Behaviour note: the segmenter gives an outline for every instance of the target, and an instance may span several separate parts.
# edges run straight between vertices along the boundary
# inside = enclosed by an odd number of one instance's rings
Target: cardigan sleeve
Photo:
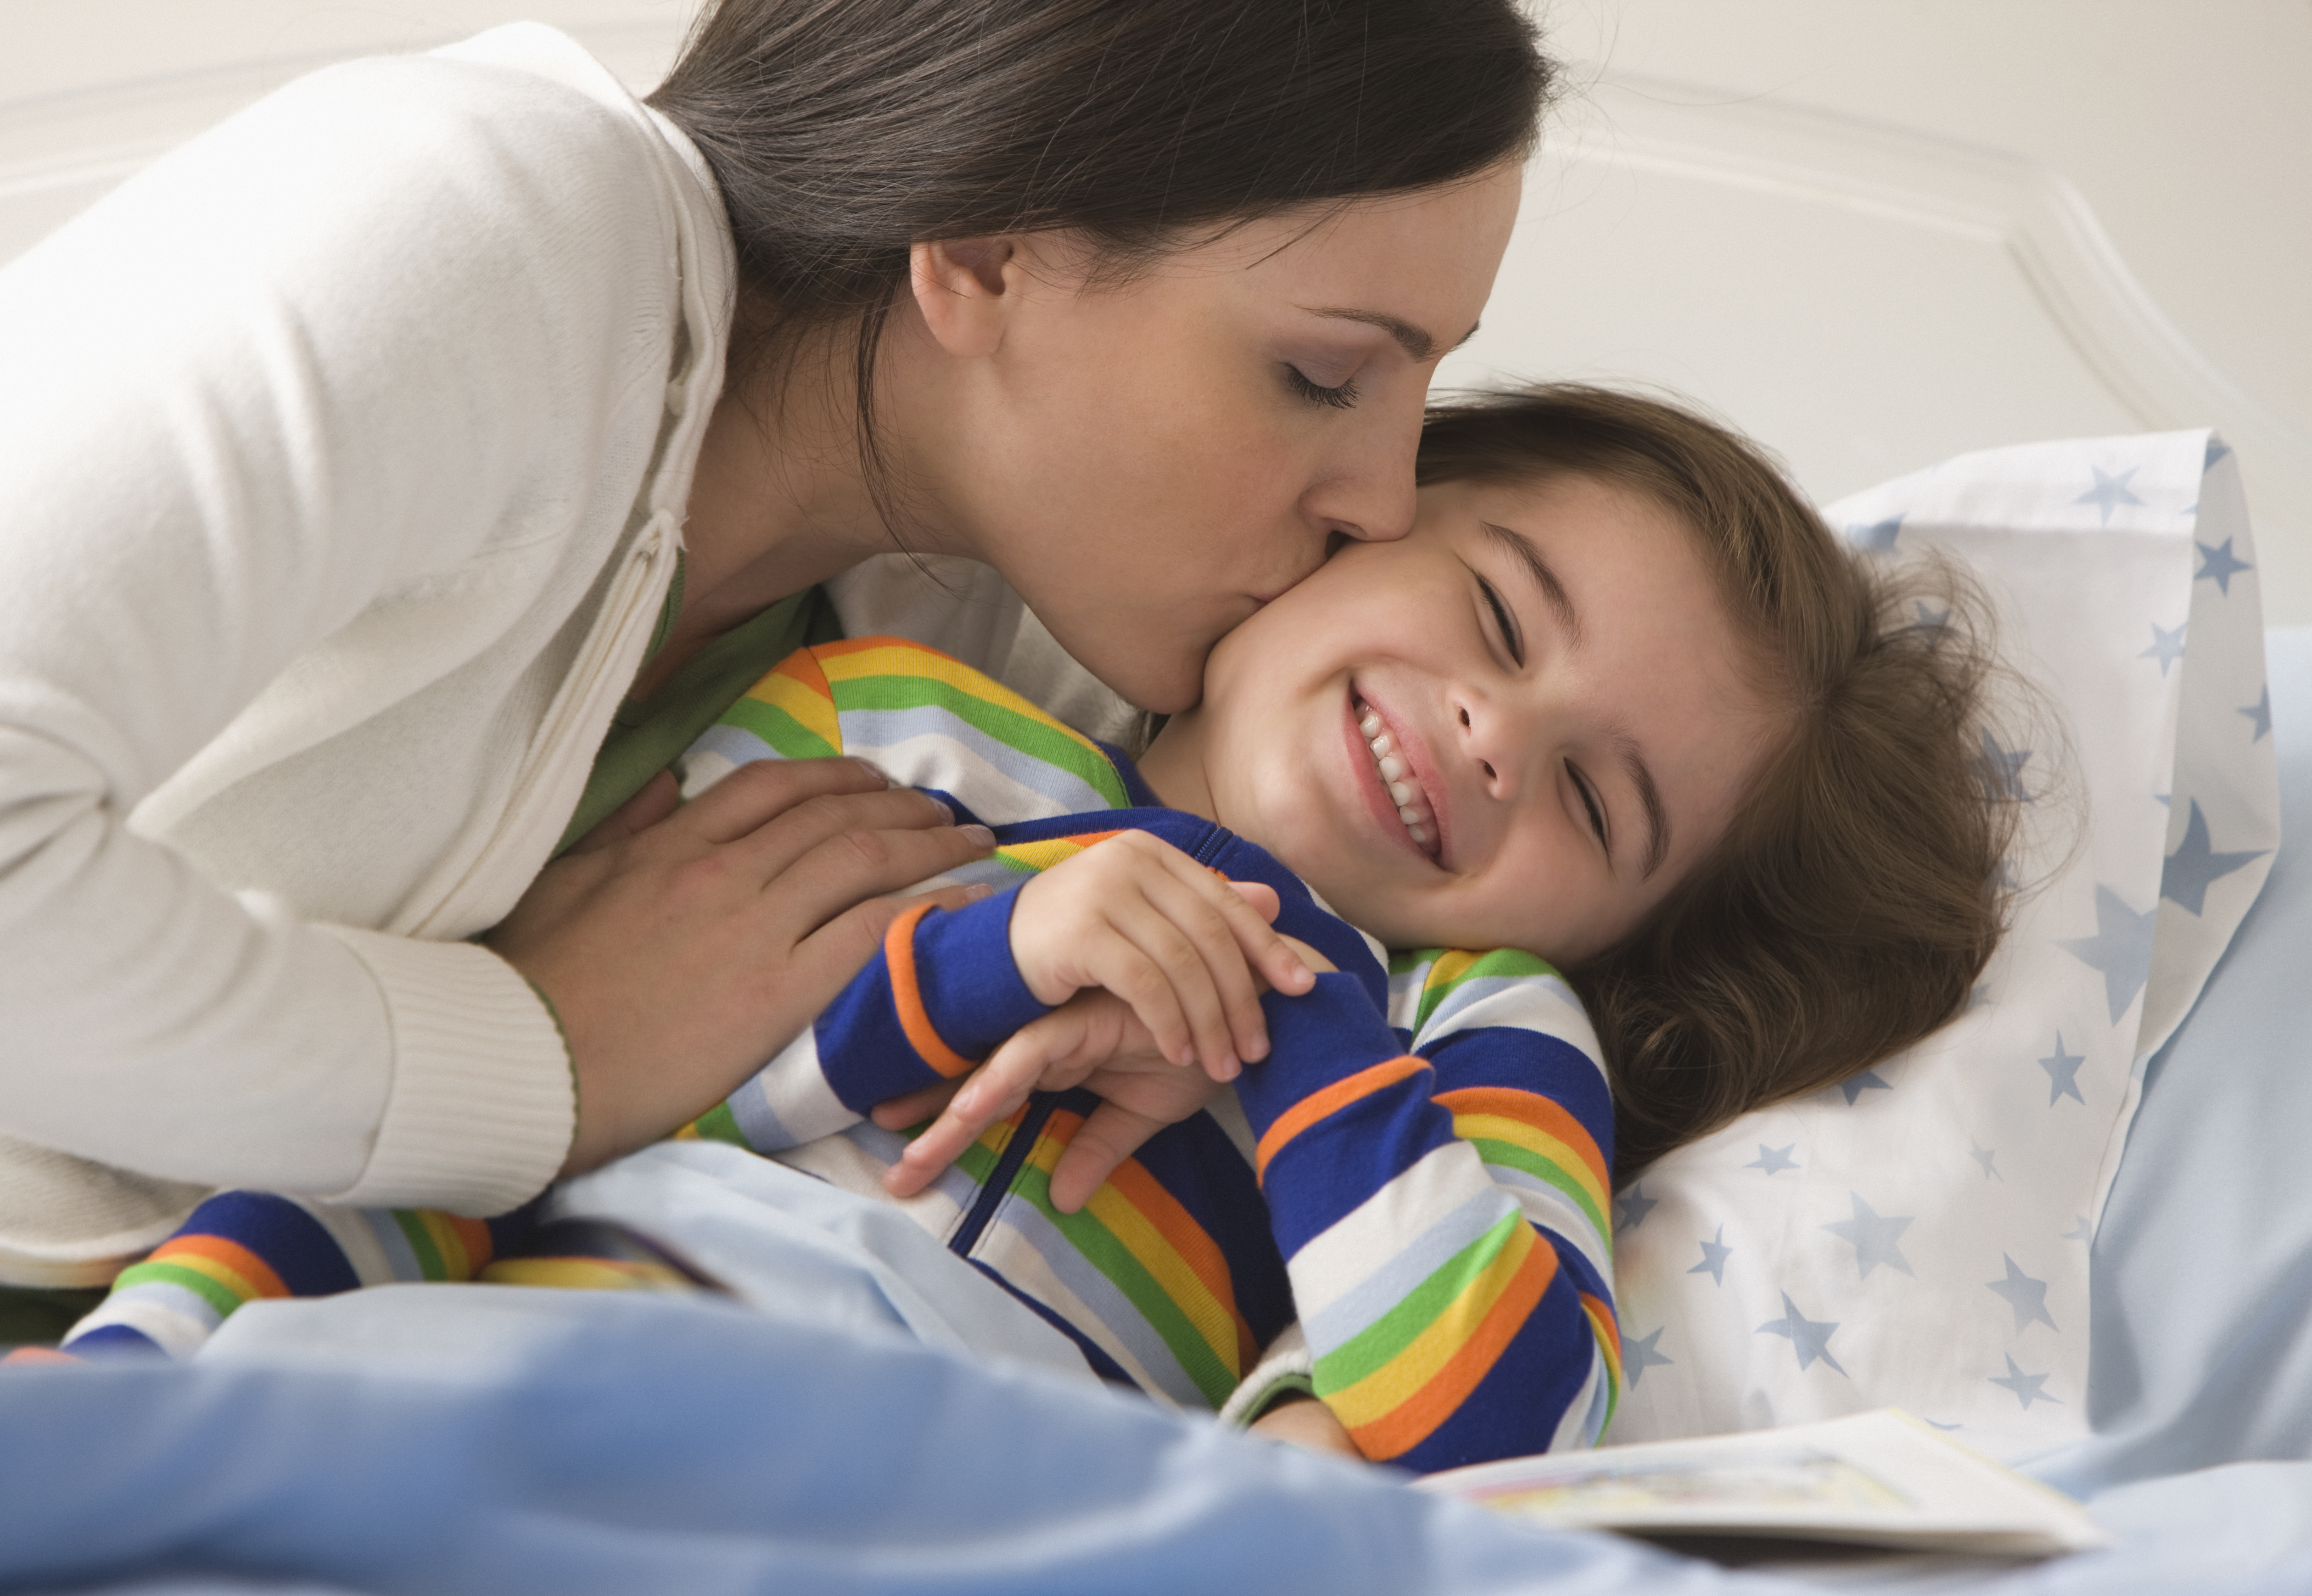
[[[0,273],[0,1136],[148,1175],[372,1203],[425,1202],[484,1213],[512,1206],[552,1176],[573,1128],[573,1086],[550,1015],[509,967],[475,945],[392,936],[258,887],[226,889],[131,811],[241,734],[260,697],[279,726],[407,715],[406,759],[363,779],[407,782],[432,753],[416,705],[441,677],[496,645],[470,618],[514,612],[571,560],[572,504],[614,460],[613,421],[641,413],[644,463],[666,397],[671,311],[639,308],[634,284],[670,280],[674,242],[663,180],[636,119],[561,82],[468,56],[355,63],[302,79],[155,163]],[[397,843],[315,828],[278,842],[359,869]],[[579,587],[589,588],[623,530],[623,507]]]
[[[1309,1350],[1313,1385],[1369,1458],[1424,1471],[1597,1442],[1609,1415],[1619,1376],[1605,1215],[1611,1105],[1596,1060],[1579,1045],[1590,1030],[1578,1005],[1549,989],[1555,978],[1522,954],[1492,954],[1450,1004],[1434,1006],[1408,1049],[1352,977],[1327,975],[1307,997],[1265,999],[1273,1039],[1270,1059],[1245,1073],[1237,1090],[1257,1139],[1256,1162]]]

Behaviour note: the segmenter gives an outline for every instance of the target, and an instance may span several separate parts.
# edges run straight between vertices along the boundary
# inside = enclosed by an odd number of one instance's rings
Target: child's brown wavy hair
[[[1829,1086],[1922,1038],[1960,1013],[2004,929],[2011,894],[2001,864],[2015,838],[2023,794],[1988,763],[1992,687],[2008,680],[1992,650],[1988,605],[1975,585],[1948,562],[1885,566],[1841,541],[1756,444],[1686,408],[1641,395],[1583,385],[1558,384],[1458,399],[1431,410],[1418,459],[1421,481],[1530,482],[1569,471],[1647,494],[1693,530],[1749,653],[1756,687],[1788,707],[1788,740],[1753,773],[1728,834],[1630,937],[1568,973],[1603,1043],[1616,1111],[1616,1179],[1625,1182],[1660,1154],[1765,1103]]]

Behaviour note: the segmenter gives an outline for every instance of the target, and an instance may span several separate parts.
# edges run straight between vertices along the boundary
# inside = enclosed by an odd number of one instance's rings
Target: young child
[[[1003,890],[956,910],[913,909],[815,1027],[684,1133],[736,1143],[855,1190],[891,1199],[1074,1340],[1093,1369],[1169,1400],[1253,1415],[1285,1391],[1314,1393],[1364,1456],[1423,1470],[1598,1440],[1619,1381],[1607,1221],[1617,1111],[1625,1169],[1743,1109],[1861,1069],[1956,1013],[1997,934],[2007,825],[1974,763],[1981,655],[1963,627],[1889,625],[1905,612],[1745,443],[1679,410],[1631,396],[1559,387],[1444,412],[1424,443],[1418,524],[1402,541],[1352,544],[1214,649],[1201,705],[1168,723],[1135,767],[951,660],[886,638],[802,650],[767,677],[686,757],[685,793],[703,805],[728,771],[752,759],[860,755],[994,828],[992,858],[954,878]],[[401,1278],[556,1278],[532,1258],[497,1264],[531,1222],[348,1213],[237,1192],[210,1199],[66,1344],[190,1349],[240,1301]],[[901,1132],[961,1082],[928,1130]]]

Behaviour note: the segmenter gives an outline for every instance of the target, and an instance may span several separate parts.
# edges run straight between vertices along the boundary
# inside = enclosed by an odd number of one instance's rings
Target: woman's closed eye
[[[1322,386],[1291,362],[1285,362],[1283,366],[1288,386],[1300,397],[1310,402],[1338,409],[1351,408],[1357,401],[1359,392],[1355,378],[1352,376],[1334,386]]]

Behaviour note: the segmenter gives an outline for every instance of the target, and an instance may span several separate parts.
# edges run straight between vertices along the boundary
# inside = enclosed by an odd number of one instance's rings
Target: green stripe
[[[781,707],[753,697],[740,697],[719,717],[718,723],[732,726],[753,733],[784,758],[793,759],[836,757],[841,751]]]
[[[391,1210],[392,1216],[415,1253],[423,1278],[428,1281],[442,1281],[448,1278],[448,1270],[417,1210]]]
[[[1560,975],[1554,966],[1532,954],[1511,949],[1496,949],[1484,952],[1453,978],[1439,983],[1432,975],[1425,979],[1412,1028],[1418,1034],[1446,998],[1466,982],[1480,979],[1518,979]],[[1409,951],[1391,956],[1389,969],[1392,977],[1411,974],[1424,963],[1432,964],[1453,950],[1432,948]]]
[[[1050,1203],[1048,1176],[1031,1163],[1023,1165],[1012,1193],[1027,1199],[1059,1230],[1065,1240],[1119,1291],[1155,1331],[1210,1403],[1217,1408],[1233,1390],[1239,1380],[1177,1302],[1173,1300],[1130,1248],[1086,1208],[1073,1215],[1062,1214]]]
[[[1342,1390],[1388,1364],[1462,1296],[1499,1255],[1525,1221],[1521,1214],[1511,1214],[1500,1221],[1448,1260],[1381,1318],[1313,1364],[1319,1394]]]
[[[832,683],[837,710],[898,711],[932,707],[952,714],[998,742],[1065,772],[1096,790],[1111,808],[1129,807],[1129,800],[1119,777],[1105,756],[1049,724],[963,691],[952,684],[926,677],[894,674],[868,676]]]
[[[200,1296],[222,1316],[230,1316],[245,1300],[227,1285],[204,1272],[166,1260],[151,1260],[132,1267],[117,1276],[114,1285],[115,1292],[143,1283],[162,1283],[179,1285]]]
[[[726,1102],[718,1104],[696,1120],[693,1127],[701,1139],[718,1141],[753,1150],[746,1139],[732,1112]]]
[[[1469,1137],[1469,1144],[1476,1148],[1484,1163],[1519,1170],[1543,1180],[1563,1194],[1580,1207],[1601,1240],[1610,1239],[1611,1227],[1585,1188],[1558,1163],[1516,1144],[1487,1137]]]

